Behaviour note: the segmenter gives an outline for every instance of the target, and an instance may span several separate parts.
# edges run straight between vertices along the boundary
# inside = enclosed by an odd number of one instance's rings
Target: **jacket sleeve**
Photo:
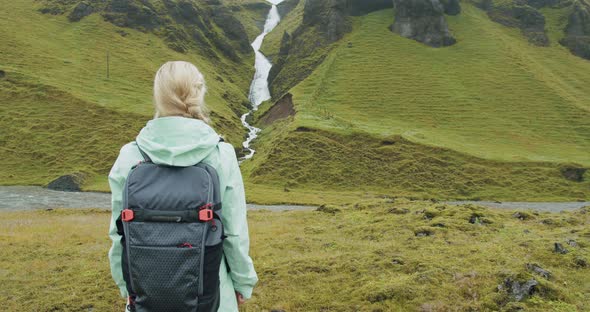
[[[227,237],[223,243],[224,253],[230,269],[230,274],[235,290],[239,292],[247,299],[251,298],[253,289],[258,280],[253,264],[253,262],[249,255],[249,239],[246,204],[244,186],[240,169],[235,153],[232,146],[230,154],[227,184],[222,200],[222,220],[225,227],[225,234]]]
[[[123,208],[123,191],[126,175],[121,165],[121,154],[110,171],[109,178],[109,183],[112,195],[112,212],[109,230],[109,236],[112,241],[112,245],[108,254],[111,272],[112,277],[119,288],[122,297],[128,297],[128,294],[125,281],[123,277],[121,260],[122,252],[121,237],[117,232],[116,220],[117,220]]]

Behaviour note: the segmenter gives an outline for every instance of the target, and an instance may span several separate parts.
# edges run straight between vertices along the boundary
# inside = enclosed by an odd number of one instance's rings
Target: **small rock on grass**
[[[527,269],[541,276],[546,279],[550,279],[552,276],[552,274],[548,271],[536,264],[527,263],[526,266]]]
[[[315,210],[319,212],[327,213],[335,215],[336,213],[341,212],[341,210],[337,208],[325,205],[322,205]]]
[[[555,243],[554,246],[554,252],[560,254],[567,254],[569,251],[560,243]]]

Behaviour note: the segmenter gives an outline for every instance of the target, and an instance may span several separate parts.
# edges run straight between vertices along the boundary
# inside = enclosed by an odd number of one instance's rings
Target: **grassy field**
[[[590,62],[572,55],[558,43],[567,9],[543,9],[552,46],[543,48],[530,45],[519,29],[505,27],[490,20],[484,12],[464,2],[461,15],[446,17],[458,44],[439,50],[393,34],[388,30],[393,14],[389,9],[354,18],[355,30],[333,46],[326,60],[305,80],[291,90],[297,114],[294,118],[265,129],[257,143],[258,156],[244,167],[248,180],[259,185],[278,185],[289,188],[387,192],[424,197],[517,200],[575,200],[589,198],[588,173],[584,183],[565,181],[558,171],[564,166],[590,167],[590,92],[587,86],[590,81]],[[277,33],[269,36],[268,53],[277,50]],[[294,23],[300,18],[295,10],[286,20]]]
[[[171,50],[161,38],[153,34],[115,26],[107,22],[98,14],[93,14],[76,23],[69,22],[66,16],[43,15],[37,11],[41,3],[32,0],[14,1],[0,0],[0,43],[0,69],[6,73],[4,78],[0,78],[0,128],[8,131],[0,131],[0,155],[10,166],[0,168],[0,184],[45,184],[60,175],[80,169],[88,173],[90,178],[87,189],[104,189],[104,181],[108,172],[107,163],[112,163],[121,145],[132,140],[141,126],[152,116],[151,89],[155,72],[162,63],[172,60],[185,60],[195,63],[204,73],[209,87],[208,104],[212,110],[215,128],[236,146],[240,146],[244,132],[238,116],[247,109],[247,93],[253,71],[253,54],[244,58],[240,63],[232,63],[220,54],[218,59],[206,58],[193,49],[184,54]],[[248,17],[251,24],[257,15],[242,10],[241,17]],[[247,24],[246,31],[254,37],[256,25]],[[110,59],[110,78],[106,78],[107,52]]]
[[[267,311],[274,309],[293,311],[515,311],[585,311],[590,310],[590,230],[590,211],[586,208],[574,212],[555,214],[489,210],[474,206],[450,206],[429,202],[415,202],[402,199],[372,199],[345,206],[326,206],[320,211],[274,213],[262,211],[249,213],[252,247],[251,251],[260,279],[253,298],[241,311]],[[4,212],[0,215],[0,277],[3,283],[0,293],[0,300],[5,311],[122,311],[123,303],[110,277],[107,255],[110,242],[107,236],[109,212],[94,210],[55,210],[51,211]],[[538,283],[531,297],[519,303],[497,287],[509,278],[519,282],[535,279]],[[550,276],[545,278],[527,268],[527,264],[536,265],[550,272]],[[553,246],[558,241],[570,251],[566,254],[553,253]]]

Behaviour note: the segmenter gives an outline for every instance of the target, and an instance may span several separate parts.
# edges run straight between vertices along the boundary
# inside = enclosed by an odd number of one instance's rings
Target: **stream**
[[[111,209],[111,195],[107,193],[83,192],[67,192],[55,191],[36,186],[0,186],[0,212],[5,211],[62,208],[69,208],[86,209],[90,208]],[[454,205],[473,204],[497,209],[522,210],[534,210],[544,212],[557,212],[575,210],[585,206],[590,206],[590,202],[504,202],[504,203],[480,201],[458,201],[444,203]],[[313,210],[318,207],[312,206],[282,205],[263,205],[247,204],[248,210],[267,210],[277,212],[283,211],[304,210]]]
[[[285,0],[267,0],[272,6],[265,23],[263,31],[251,44],[255,52],[255,74],[249,92],[249,97],[252,107],[249,112],[241,116],[241,120],[244,127],[248,129],[248,134],[247,139],[243,143],[244,150],[249,152],[240,160],[242,161],[253,158],[255,150],[250,147],[252,141],[257,138],[258,134],[261,130],[249,124],[247,120],[252,113],[258,110],[259,105],[265,101],[271,99],[268,83],[268,78],[272,64],[260,50],[266,36],[277,26],[281,19],[276,5]]]

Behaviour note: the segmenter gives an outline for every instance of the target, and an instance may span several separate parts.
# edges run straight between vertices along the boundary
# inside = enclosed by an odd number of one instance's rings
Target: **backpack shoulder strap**
[[[137,147],[140,153],[146,162],[152,162],[151,158],[141,149],[137,143],[136,141],[136,143]]]

